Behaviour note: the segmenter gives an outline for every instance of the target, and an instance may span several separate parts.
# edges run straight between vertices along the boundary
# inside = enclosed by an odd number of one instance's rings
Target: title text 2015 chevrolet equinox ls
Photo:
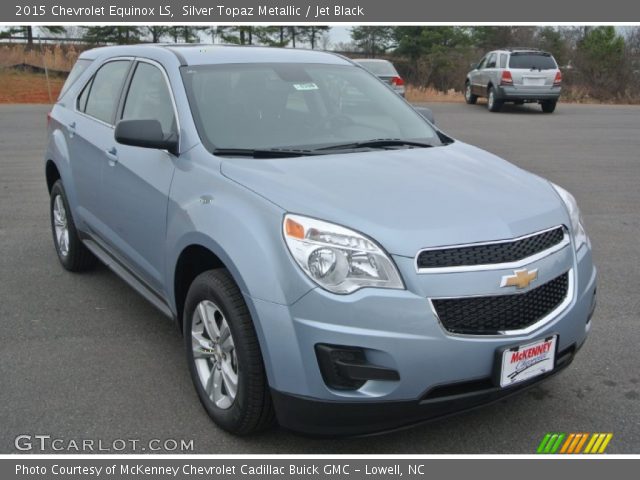
[[[49,140],[45,159],[55,246],[63,268],[78,272],[101,260],[180,326],[183,332],[189,368],[200,400],[217,425],[243,435],[278,422],[289,429],[315,434],[355,434],[392,429],[486,403],[528,387],[567,366],[586,339],[595,305],[596,277],[590,246],[575,200],[567,191],[477,148],[449,138],[367,70],[342,57],[323,52],[251,47],[158,45],[101,48],[82,53],[49,117]]]

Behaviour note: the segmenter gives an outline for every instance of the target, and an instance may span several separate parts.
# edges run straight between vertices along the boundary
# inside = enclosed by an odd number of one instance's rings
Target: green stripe
[[[560,447],[565,437],[565,434],[563,433],[561,434],[559,434],[558,438],[550,453],[555,454]]]
[[[549,440],[545,448],[544,453],[546,454],[551,453],[551,449],[553,446],[558,436],[558,434],[553,434]]]
[[[542,440],[537,449],[537,452],[538,454],[543,453],[546,445],[551,436],[551,434],[549,433],[547,433]]]

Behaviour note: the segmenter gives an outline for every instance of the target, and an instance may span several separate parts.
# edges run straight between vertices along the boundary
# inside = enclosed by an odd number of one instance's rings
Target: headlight
[[[554,188],[565,204],[569,214],[571,222],[571,229],[574,237],[575,249],[578,250],[581,246],[587,242],[587,237],[582,216],[575,199],[571,193],[555,184],[551,183]]]
[[[283,224],[284,238],[291,254],[297,263],[312,280],[328,291],[340,294],[348,294],[364,287],[403,289],[404,285],[394,264],[388,255],[372,240],[363,235],[343,227],[326,222],[302,216],[286,214]]]

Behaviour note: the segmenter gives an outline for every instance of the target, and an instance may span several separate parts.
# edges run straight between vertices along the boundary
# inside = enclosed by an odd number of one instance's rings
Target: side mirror
[[[469,65],[472,70],[477,70],[479,64],[474,63],[470,63],[470,65]]]
[[[159,149],[166,150],[174,154],[178,154],[178,141],[176,136],[172,135],[167,138],[163,133],[161,125],[159,121],[154,119],[137,119],[135,120],[122,120],[117,123],[115,130],[115,140],[121,144],[146,148]]]
[[[432,124],[435,125],[435,121],[433,113],[431,109],[424,107],[414,106],[415,111],[418,113],[424,118]]]

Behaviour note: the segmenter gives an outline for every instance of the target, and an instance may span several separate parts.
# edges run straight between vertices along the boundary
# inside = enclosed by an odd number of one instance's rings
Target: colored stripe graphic
[[[553,454],[557,453],[564,454],[578,454],[582,453],[589,454],[600,454],[604,453],[613,436],[613,433],[571,433],[567,434],[563,433],[546,433],[537,449],[537,454]]]

